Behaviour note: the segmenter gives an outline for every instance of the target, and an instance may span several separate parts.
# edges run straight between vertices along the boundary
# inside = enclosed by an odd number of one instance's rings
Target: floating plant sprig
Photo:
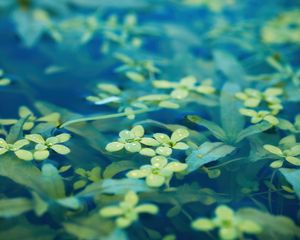
[[[283,107],[281,103],[282,102],[280,98],[279,98],[283,93],[283,89],[279,88],[267,88],[263,93],[258,90],[250,88],[246,88],[244,92],[239,92],[235,95],[238,99],[243,101],[243,105],[246,107],[251,108],[255,108],[264,103],[266,104],[268,109],[272,112],[273,115],[276,115]]]
[[[205,218],[201,218],[197,219],[192,222],[192,226],[195,230],[207,232],[211,231],[217,228],[220,239],[225,240],[244,239],[243,235],[246,234],[256,235],[262,232],[262,227],[254,221],[250,219],[239,217],[230,207],[223,205],[219,205],[215,210],[215,217],[212,219]]]
[[[276,116],[283,108],[282,101],[279,97],[283,94],[283,90],[279,88],[267,88],[263,93],[255,89],[248,88],[243,92],[239,92],[235,95],[238,99],[243,101],[243,105],[247,108],[242,108],[238,111],[243,115],[251,118],[251,123],[255,124],[262,121],[266,121],[273,125],[278,125],[279,121]]]
[[[71,150],[67,147],[62,144],[70,140],[71,136],[72,135],[65,133],[63,133],[58,135],[49,137],[50,138],[44,139],[43,135],[37,134],[29,134],[25,136],[26,139],[36,144],[34,150],[33,156],[35,160],[44,160],[48,158],[50,154],[50,150],[52,150],[57,153],[63,155],[69,154]]]
[[[73,186],[74,190],[76,190],[85,187],[90,182],[99,182],[101,179],[101,168],[99,167],[95,167],[90,170],[86,170],[82,168],[77,168],[75,171],[76,174],[80,176],[80,179],[74,182]]]
[[[143,36],[156,34],[153,28],[151,28],[139,24],[137,15],[132,13],[126,14],[121,20],[119,15],[113,13],[104,19],[100,14],[98,10],[93,14],[88,16],[82,15],[82,14],[74,17],[70,17],[60,20],[56,20],[55,24],[49,25],[48,30],[49,35],[55,40],[60,43],[66,43],[71,40],[74,41],[72,37],[80,35],[78,39],[75,37],[75,41],[78,45],[87,43],[95,37],[99,36],[103,39],[99,50],[103,53],[108,53],[115,48],[121,47],[128,48],[139,48],[143,42]]]
[[[290,64],[285,62],[281,59],[283,57],[282,56],[278,54],[274,54],[274,55],[266,57],[266,61],[269,65],[271,67],[276,71],[272,73],[267,73],[261,74],[254,76],[247,76],[247,77],[250,81],[263,82],[272,82],[272,84],[283,84],[287,86],[291,85],[294,86],[299,86],[300,84],[300,69]]]
[[[174,173],[178,172],[182,172],[187,168],[187,164],[176,161],[168,162],[167,158],[163,156],[156,156],[151,158],[151,165],[144,165],[139,168],[141,169],[129,171],[126,176],[129,178],[145,178],[146,180],[147,185],[151,187],[160,187],[165,184],[165,185],[169,186],[170,180],[171,180]]]
[[[170,138],[168,135],[161,133],[157,133],[153,134],[153,137],[144,137],[145,131],[142,125],[138,125],[129,130],[124,130],[119,133],[119,137],[118,141],[114,142],[108,143],[105,149],[110,152],[114,152],[122,150],[124,147],[128,151],[133,153],[138,152],[143,155],[154,157],[156,154],[164,156],[170,156],[172,153],[172,149],[182,150],[186,150],[189,146],[185,143],[180,141],[189,136],[189,132],[185,129],[178,129],[174,131]],[[156,148],[153,150],[152,148]]]
[[[284,119],[280,118],[279,121],[279,125],[278,123],[277,127],[283,130],[289,131],[293,133],[299,133],[300,131],[300,114],[297,114],[293,123],[291,121]]]
[[[241,110],[240,108],[240,113],[243,115],[251,118],[251,123],[255,124],[260,122],[265,121],[271,124],[272,125],[276,125],[280,122],[279,121],[270,111],[260,110],[262,111],[257,111],[250,109],[242,108]]]
[[[296,157],[300,155],[300,144],[296,140],[296,136],[294,135],[289,135],[289,136],[282,138],[279,142],[279,146],[269,145],[271,144],[266,144],[262,147],[267,151],[278,158],[280,158],[279,159],[272,162],[270,166],[273,168],[281,168],[283,165],[285,161],[286,161],[292,165],[296,166],[300,166],[300,157]]]
[[[134,127],[130,130],[124,130],[119,133],[119,137],[118,141],[107,144],[106,149],[106,150],[110,152],[114,152],[122,150],[124,147],[128,152],[132,152],[132,153],[141,151],[142,147],[141,142],[143,140],[144,132],[144,128],[140,125]]]
[[[173,150],[186,150],[190,147],[184,142],[181,141],[189,136],[189,132],[185,129],[181,128],[179,128],[172,133],[171,137],[165,134],[161,133],[157,133],[153,134],[154,139],[158,142],[157,148],[156,149],[156,153],[160,155],[166,156],[166,157],[171,155]]]
[[[164,91],[161,93],[153,94],[149,94],[142,96],[140,96],[137,100],[148,105],[156,105],[157,107],[169,109],[179,109],[188,102],[192,102],[201,103],[205,105],[213,106],[217,105],[216,100],[207,98],[204,96],[213,96],[216,90],[212,85],[212,83],[210,80],[206,80],[201,83],[197,85],[197,79],[193,76],[188,76],[183,78],[178,82],[172,82],[164,80],[153,80],[153,86],[158,89]],[[203,98],[197,98],[203,95]],[[173,89],[170,93],[169,89]]]
[[[161,108],[170,109],[178,109],[182,106],[180,104],[181,102],[177,100],[172,98],[169,94],[148,94],[150,95],[145,95],[138,98],[137,100],[147,105],[153,105]]]
[[[96,105],[100,105],[110,103],[118,102],[121,100],[119,96],[121,94],[122,90],[117,86],[113,84],[107,83],[99,83],[98,85],[97,83],[97,88],[96,95],[90,95],[86,97],[87,100],[96,104]]]
[[[265,23],[261,30],[262,41],[269,44],[283,44],[288,43],[299,44],[300,42],[300,20],[299,22],[300,15],[300,11],[299,9],[295,9],[293,10],[287,11],[279,13],[279,14]]]
[[[104,39],[100,48],[103,53],[107,53],[112,49],[114,45],[125,47],[139,48],[143,43],[142,36],[156,34],[156,30],[147,26],[145,26],[139,23],[135,14],[131,13],[126,14],[122,18],[117,14],[111,14],[105,18],[101,18],[99,10],[94,13],[86,14],[79,12],[76,14],[70,14],[71,10],[70,5],[86,5],[82,2],[72,1],[57,4],[44,0],[19,1],[5,1],[6,3],[1,4],[0,8],[6,11],[12,11],[12,18],[17,27],[17,32],[26,46],[31,47],[38,43],[43,35],[47,35],[60,44],[64,43],[75,46],[81,45],[86,43],[96,36],[100,36]],[[27,24],[27,20],[33,24]]]
[[[33,154],[31,153],[32,152],[23,148],[30,144],[30,142],[26,139],[20,139],[13,143],[9,143],[3,139],[1,137],[0,139],[0,155],[2,155],[8,152],[13,152],[16,156],[18,158],[22,160],[29,161],[31,161],[33,158]]]
[[[96,90],[94,95],[90,95],[85,98],[90,102],[94,103],[96,105],[107,105],[111,107],[116,108],[119,112],[123,112],[125,113],[127,118],[133,120],[131,119],[135,119],[135,111],[145,109],[146,109],[151,106],[149,106],[145,104],[137,98],[135,97],[131,91],[122,90],[117,86],[113,84],[105,83],[101,83],[97,84],[97,90]]]
[[[128,227],[137,220],[138,220],[140,214],[146,213],[151,214],[157,214],[159,210],[157,206],[153,204],[137,204],[139,203],[139,199],[138,195],[134,192],[133,191],[129,191],[124,197],[124,201],[120,202],[118,206],[109,206],[102,208],[99,212],[100,216],[104,218],[116,218],[116,225],[121,228],[126,228]]]
[[[147,30],[142,27],[138,25],[138,20],[136,14],[129,14],[125,15],[122,22],[120,22],[118,15],[114,14],[108,17],[103,28],[103,33],[105,40],[101,47],[101,52],[108,52],[112,44],[117,44],[121,46],[130,46],[134,48],[139,48],[143,42],[141,37],[143,34],[147,34]]]
[[[132,92],[124,90],[121,94],[116,95],[99,92],[95,95],[89,95],[86,99],[91,102],[92,102],[96,105],[109,105],[107,106],[118,108],[118,111],[124,111],[129,119],[134,119],[134,117],[128,117],[131,116],[135,116],[135,112],[140,110],[157,107],[157,109],[161,108],[170,109],[177,109],[181,107],[181,102],[173,98],[169,95],[165,94],[155,94],[139,96],[139,97],[132,96]]]
[[[54,126],[58,126],[59,124],[60,118],[60,114],[56,112],[40,117],[36,117],[34,113],[27,107],[25,106],[21,106],[19,109],[19,117],[22,118],[29,116],[25,123],[24,122],[23,129],[26,130],[30,130],[34,127],[36,123],[50,123],[54,125]],[[8,126],[12,125],[18,122],[18,119],[0,119],[0,125],[7,126]]]
[[[170,94],[172,98],[178,99],[182,99],[187,98],[189,94],[194,92],[195,93],[207,95],[211,95],[211,94],[215,93],[216,89],[212,86],[212,81],[210,80],[205,80],[203,81],[199,84],[194,76],[187,76],[183,78],[178,82],[172,82],[164,80],[157,80],[153,81],[153,84],[155,88],[162,89],[173,89],[171,93]]]
[[[146,81],[148,79],[153,78],[156,74],[160,73],[160,69],[156,66],[155,65],[154,61],[150,59],[143,59],[134,57],[130,57],[122,53],[117,53],[113,56],[123,64],[114,70],[118,73],[122,73],[125,77],[134,82],[138,83],[142,83]]]
[[[173,161],[169,163],[167,158],[171,156],[173,149],[180,150],[185,150],[189,148],[187,144],[181,141],[189,136],[189,132],[184,129],[178,129],[174,131],[170,138],[168,135],[161,133],[157,133],[153,134],[153,137],[144,137],[145,132],[144,129],[141,125],[137,125],[130,130],[124,130],[120,132],[118,142],[114,142],[107,144],[106,149],[107,151],[112,152],[120,151],[124,148],[128,151],[133,153],[138,152],[142,155],[151,157],[151,165],[145,165],[140,168],[140,170],[134,170],[127,173],[128,178],[146,178],[147,185],[154,187],[159,187],[164,184],[168,185],[172,177],[174,172],[181,172],[187,168],[187,164],[181,163],[178,161]]]
[[[3,86],[7,86],[11,84],[12,82],[10,78],[6,77],[5,78],[5,74],[4,70],[0,69],[0,87]]]
[[[209,10],[213,12],[218,13],[234,5],[236,1],[234,0],[227,0],[223,1],[217,0],[182,0],[181,2],[186,5],[192,7],[205,7],[209,9]]]

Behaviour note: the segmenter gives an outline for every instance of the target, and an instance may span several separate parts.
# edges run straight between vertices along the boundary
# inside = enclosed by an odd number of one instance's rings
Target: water
[[[1,0],[0,5],[0,67],[3,71],[0,80],[0,239],[12,240],[21,238],[26,240],[113,239],[295,239],[300,238],[299,217],[299,146],[300,72],[299,68],[300,38],[300,6],[298,0],[259,1],[151,0],[126,0],[120,1],[92,0],[36,1]]]

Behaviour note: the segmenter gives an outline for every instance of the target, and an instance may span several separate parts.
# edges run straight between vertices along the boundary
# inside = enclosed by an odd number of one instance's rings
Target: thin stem
[[[127,116],[129,114],[127,113],[123,112],[122,113],[103,115],[96,115],[88,117],[84,117],[71,120],[65,122],[59,126],[59,128],[63,128],[72,124],[79,123],[83,122],[100,120],[116,118],[121,117]],[[132,114],[140,114],[152,111],[154,111],[157,109],[141,109],[143,110],[138,110],[133,112]]]
[[[143,120],[136,123],[137,124],[142,124],[140,125],[145,124],[150,124],[159,126],[163,128],[167,128],[168,130],[168,127],[164,124],[154,120],[149,119],[147,120]]]
[[[272,214],[272,193],[269,188],[268,195],[268,202],[270,211]],[[273,184],[273,181],[277,171],[276,170],[274,171],[273,172],[271,176],[270,183]]]
[[[212,233],[208,232],[205,233],[211,238],[211,239],[216,240],[216,239],[213,235]]]
[[[240,158],[233,159],[229,161],[222,163],[221,164],[210,167],[208,167],[208,171],[209,170],[217,168],[230,164],[230,163],[238,161],[244,159],[244,157],[240,157]]]
[[[261,203],[256,199],[253,197],[249,196],[250,200],[252,200],[257,207],[263,210],[265,210],[265,208],[263,208]]]
[[[193,219],[189,213],[185,210],[182,208],[181,211],[189,220],[190,221],[194,220]]]
[[[271,193],[279,192],[283,191],[283,189],[280,189],[276,190],[270,190],[272,191],[268,190],[270,191],[255,193],[248,196],[254,196],[266,194]]]

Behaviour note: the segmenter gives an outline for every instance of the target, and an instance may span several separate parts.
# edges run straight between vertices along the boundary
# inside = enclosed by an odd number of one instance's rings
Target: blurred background
[[[300,8],[298,0],[225,0],[63,0],[0,0],[0,66],[12,81],[12,85],[0,88],[0,115],[4,118],[15,113],[21,104],[29,105],[36,99],[49,101],[83,114],[101,111],[102,106],[95,106],[84,100],[90,94],[96,83],[110,81],[127,87],[136,86],[135,82],[127,81],[126,68],[120,68],[124,63],[124,55],[129,55],[133,59],[150,61],[157,69],[149,72],[153,78],[173,80],[192,74],[200,78],[211,77],[216,73],[212,63],[215,50],[224,50],[235,56],[243,66],[247,73],[253,75],[273,71],[265,61],[268,56],[276,54],[283,61],[295,66],[299,66],[300,26]]]

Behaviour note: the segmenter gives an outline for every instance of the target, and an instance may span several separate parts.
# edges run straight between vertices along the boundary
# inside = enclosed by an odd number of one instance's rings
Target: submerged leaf
[[[243,209],[238,210],[237,215],[246,219],[252,220],[261,226],[263,231],[261,234],[264,237],[261,239],[273,239],[273,236],[278,236],[277,240],[278,239],[285,239],[289,237],[293,237],[294,236],[298,238],[300,237],[300,228],[289,218],[281,215],[275,216],[268,213],[264,212],[251,208],[243,208]]]
[[[66,196],[64,183],[61,176],[60,176],[58,171],[53,165],[49,164],[45,164],[42,168],[42,180],[46,188],[44,189],[49,197],[56,199],[64,198]]]
[[[236,99],[235,94],[240,91],[240,89],[239,85],[235,84],[236,83],[227,82],[223,87],[221,94],[220,101],[220,109],[221,121],[222,127],[226,133],[226,138],[227,142],[231,143],[235,142],[238,137],[238,136],[244,127],[245,122],[244,118],[239,112],[240,104]]]
[[[78,196],[93,196],[105,193],[108,194],[122,194],[127,192],[131,190],[137,192],[144,192],[151,191],[151,190],[146,184],[144,181],[137,179],[130,179],[124,178],[126,179],[106,179],[100,182],[94,183],[91,184],[78,194]]]
[[[23,134],[23,127],[27,120],[29,116],[30,115],[28,115],[23,118],[22,118],[16,123],[11,127],[8,136],[6,137],[6,141],[9,143],[14,143],[18,140],[22,138]]]
[[[236,142],[239,142],[248,137],[262,132],[267,130],[271,128],[273,125],[266,121],[259,123],[255,125],[250,126],[242,130],[238,135]]]
[[[231,153],[235,150],[235,147],[219,142],[212,143],[210,142],[205,142],[198,148],[200,149],[195,150],[190,154],[186,160],[186,162],[188,165],[187,171],[190,172],[197,170],[200,167],[204,165],[213,161],[215,161]]]
[[[11,199],[1,199],[0,202],[0,217],[12,217],[20,215],[28,211],[32,210],[34,206],[33,203],[33,202],[26,198],[15,198]]]
[[[223,129],[216,124],[212,122],[206,120],[198,116],[190,115],[186,117],[189,118],[187,119],[197,124],[206,128],[218,139],[222,141],[225,141],[226,139],[226,134]]]
[[[293,189],[300,200],[300,169],[293,169],[281,168],[280,171],[289,183],[292,185]]]
[[[112,178],[117,174],[124,171],[136,168],[136,164],[132,161],[121,161],[113,163],[106,167],[106,168],[103,173],[103,178]]]

